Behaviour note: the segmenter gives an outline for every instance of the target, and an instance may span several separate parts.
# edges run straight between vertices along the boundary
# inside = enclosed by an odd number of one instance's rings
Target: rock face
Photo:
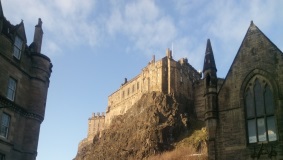
[[[181,135],[187,133],[190,125],[189,122],[188,117],[192,118],[194,115],[193,106],[191,101],[181,96],[164,94],[159,92],[153,92],[143,95],[141,99],[134,104],[132,108],[128,110],[125,114],[115,117],[110,126],[109,129],[103,131],[100,136],[95,137],[92,144],[87,146],[78,152],[75,160],[111,159],[142,159],[161,152],[174,148],[173,143],[177,141]]]

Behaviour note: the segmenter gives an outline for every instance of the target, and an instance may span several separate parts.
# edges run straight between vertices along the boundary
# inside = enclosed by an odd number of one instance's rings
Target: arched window
[[[274,99],[271,87],[270,86],[263,78],[259,77],[254,77],[249,83],[248,87],[246,88],[245,95],[246,118],[247,126],[248,142],[251,143],[276,141],[277,139],[277,130],[275,117],[274,110],[275,106],[274,105]]]

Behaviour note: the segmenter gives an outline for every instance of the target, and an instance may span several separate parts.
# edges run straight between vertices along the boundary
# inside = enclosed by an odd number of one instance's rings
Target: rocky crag
[[[172,150],[176,147],[176,143],[189,136],[192,135],[192,131],[196,122],[194,114],[193,103],[184,97],[177,95],[169,94],[164,94],[160,92],[152,92],[143,95],[141,99],[134,104],[125,114],[115,117],[109,128],[101,132],[101,134],[95,137],[92,144],[86,146],[78,152],[75,160],[91,160],[95,159],[99,160],[126,159],[145,159],[153,155],[159,154],[165,151]],[[193,142],[192,146],[199,147],[199,145]],[[198,143],[202,143],[203,139],[196,142]]]

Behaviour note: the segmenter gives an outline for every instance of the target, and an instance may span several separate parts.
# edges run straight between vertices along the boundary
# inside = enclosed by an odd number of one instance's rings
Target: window
[[[15,38],[14,47],[14,49],[13,56],[17,58],[18,59],[20,59],[21,55],[21,53],[23,42],[17,35]]]
[[[135,90],[134,86],[135,87],[133,84],[132,88],[132,92],[133,94]]]
[[[139,90],[139,82],[137,82],[137,90]]]
[[[130,88],[128,88],[128,97],[130,93]]]
[[[122,91],[122,98],[124,98],[124,91]]]
[[[11,100],[12,101],[14,101],[16,89],[16,80],[12,78],[9,78],[8,87],[7,94],[7,98]]]
[[[277,139],[277,134],[276,119],[274,113],[274,100],[272,90],[269,85],[265,80],[257,78],[252,78],[254,79],[250,81],[249,85],[246,90],[245,95],[246,118],[247,125],[248,141],[250,143],[265,142],[265,141],[269,142],[278,140]]]
[[[8,137],[9,128],[10,120],[10,116],[8,114],[4,113],[2,115],[1,121],[1,125],[0,136],[6,138]]]

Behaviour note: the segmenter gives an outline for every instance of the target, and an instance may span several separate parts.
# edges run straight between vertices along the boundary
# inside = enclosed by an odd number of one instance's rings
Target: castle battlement
[[[96,113],[92,113],[92,117],[89,118],[89,120],[94,119],[98,119],[105,118],[105,112],[100,112],[102,113],[98,112],[95,114]]]

